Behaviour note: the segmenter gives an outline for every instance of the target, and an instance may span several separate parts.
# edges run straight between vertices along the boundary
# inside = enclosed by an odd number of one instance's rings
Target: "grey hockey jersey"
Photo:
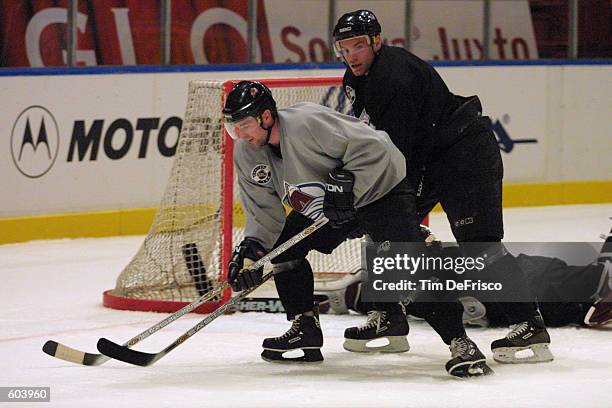
[[[280,122],[280,147],[282,159],[275,155],[269,146],[256,147],[243,140],[236,141],[234,152],[234,162],[242,205],[246,215],[245,237],[256,238],[265,248],[271,248],[282,230],[285,218],[285,205],[315,220],[323,215],[323,201],[327,176],[331,170],[341,167],[351,172],[355,176],[354,192],[356,208],[360,208],[381,198],[406,177],[406,165],[404,157],[391,141],[387,133],[373,129],[356,118],[342,114],[331,109],[317,104],[305,102],[278,111]]]

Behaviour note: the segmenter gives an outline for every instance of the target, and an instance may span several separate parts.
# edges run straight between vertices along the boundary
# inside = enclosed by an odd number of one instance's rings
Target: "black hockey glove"
[[[354,178],[352,173],[341,168],[336,168],[329,173],[327,181],[323,207],[324,214],[329,220],[331,228],[340,228],[356,219],[356,210],[354,206],[354,196],[353,192]]]
[[[234,291],[242,291],[261,284],[263,273],[263,267],[256,270],[249,269],[249,266],[264,256],[267,252],[259,242],[250,238],[245,238],[235,249],[228,266],[228,282]]]

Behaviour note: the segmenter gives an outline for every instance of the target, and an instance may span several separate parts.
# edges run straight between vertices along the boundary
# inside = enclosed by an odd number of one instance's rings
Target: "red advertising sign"
[[[80,66],[154,64],[160,64],[161,27],[161,1],[145,0],[79,0],[76,21],[77,31],[76,64]],[[248,0],[193,0],[171,2],[171,64],[215,64],[248,62],[247,40]],[[261,63],[327,62],[329,54],[328,35],[331,29],[328,25],[329,0],[257,0],[255,61]],[[65,66],[68,28],[67,0],[0,0],[0,67]],[[490,59],[530,59],[567,56],[567,43],[549,33],[567,32],[568,9],[555,2],[517,0],[492,2],[491,11]],[[412,40],[414,53],[429,60],[461,60],[482,59],[483,2],[468,0],[433,0],[426,2],[414,2]],[[586,8],[581,1],[579,17],[590,17],[589,23],[580,25],[580,53],[586,56],[611,56],[609,1],[591,0]],[[384,42],[394,45],[405,45],[405,2],[401,0],[342,0],[337,2],[336,17],[345,12],[366,7],[375,12],[382,24]],[[597,22],[601,29],[598,35],[590,22]],[[556,28],[552,31],[548,28],[552,23]]]

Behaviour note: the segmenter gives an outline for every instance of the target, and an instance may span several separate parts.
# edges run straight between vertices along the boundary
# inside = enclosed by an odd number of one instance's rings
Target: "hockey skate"
[[[609,323],[612,323],[612,298],[606,302],[604,301],[596,303],[592,306],[590,308],[585,316],[584,321],[586,325],[594,327],[595,326],[603,326]]]
[[[600,236],[604,239],[604,243],[602,246],[597,262],[604,263],[608,261],[612,262],[612,228],[608,234],[608,235],[603,234]]]
[[[500,363],[516,364],[517,363],[529,363],[548,362],[553,360],[554,358],[548,347],[550,343],[550,337],[547,331],[542,318],[538,311],[538,314],[528,321],[522,322],[514,326],[510,332],[504,338],[496,340],[491,344],[494,360]],[[524,350],[530,350],[531,354],[524,357],[516,355]]]
[[[453,339],[449,348],[451,352],[451,358],[446,364],[445,368],[450,375],[461,378],[465,378],[483,376],[493,374],[493,370],[487,365],[485,357],[472,340],[466,335]]]
[[[271,362],[320,362],[324,360],[320,350],[323,344],[323,337],[317,312],[314,316],[297,315],[293,318],[291,328],[280,337],[270,338],[264,338],[263,345],[264,350],[261,355],[262,359]],[[283,354],[287,352],[300,349],[304,352],[303,356],[299,357],[284,357]]]
[[[612,322],[612,230],[603,245],[597,262],[603,264],[602,276],[596,292],[594,296],[595,300],[585,316],[584,323],[589,326],[602,326]]]
[[[360,326],[347,328],[344,333],[345,341],[343,345],[345,350],[353,352],[383,352],[394,353],[407,352],[410,348],[406,337],[409,331],[409,327],[402,307],[401,311],[396,312],[380,311],[369,311],[366,323]],[[368,346],[368,343],[374,340],[387,338],[388,344],[380,346]]]

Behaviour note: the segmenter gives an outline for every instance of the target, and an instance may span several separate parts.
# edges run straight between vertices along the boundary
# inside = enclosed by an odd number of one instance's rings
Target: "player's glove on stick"
[[[327,217],[332,228],[340,228],[356,219],[356,210],[354,206],[354,196],[353,192],[354,178],[353,174],[346,170],[340,168],[336,168],[329,173],[327,181],[323,207],[324,215]]]
[[[259,242],[250,238],[245,238],[235,249],[228,266],[228,282],[234,291],[242,291],[261,284],[263,273],[263,267],[256,270],[249,269],[249,266],[264,256],[267,252]]]

